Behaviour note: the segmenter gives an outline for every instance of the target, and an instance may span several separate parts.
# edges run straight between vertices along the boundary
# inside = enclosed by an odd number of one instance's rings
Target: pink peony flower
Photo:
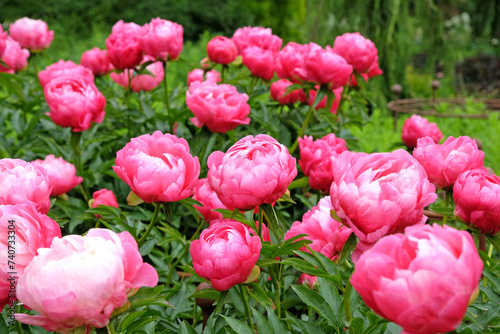
[[[157,61],[146,66],[146,71],[144,74],[134,75],[135,70],[131,69],[126,69],[120,73],[111,73],[110,75],[111,79],[124,88],[128,88],[129,84],[129,76],[132,77],[131,86],[132,91],[136,92],[143,91],[150,91],[160,85],[164,78],[164,70],[162,62]],[[149,56],[145,56],[141,63],[155,60]]]
[[[343,222],[359,237],[362,242],[373,243],[385,235],[401,232],[408,226],[425,223],[427,218],[423,213],[423,208],[436,200],[435,188],[429,181],[423,167],[407,152],[403,150],[397,150],[390,153],[374,153],[370,154],[345,151],[336,158],[333,164],[333,181],[330,191],[330,195],[334,209]]]
[[[239,140],[225,153],[218,151],[212,153],[208,159],[208,181],[212,189],[216,192],[222,203],[231,210],[237,208],[243,211],[248,211],[264,203],[272,204],[278,200],[285,192],[297,174],[296,159],[289,154],[288,149],[273,138],[267,135],[260,134],[255,137],[250,135]]]
[[[0,64],[0,72],[14,73],[24,69],[27,67],[27,60],[31,53],[26,49],[21,48],[18,42],[9,36],[7,36],[5,40],[5,46],[3,54],[1,60],[9,67],[6,67]]]
[[[282,39],[277,36],[272,34],[272,30],[269,28],[255,27],[249,27],[238,28],[233,35],[232,39],[236,45],[238,50],[238,54],[242,54],[243,50],[251,46],[255,46],[259,47],[263,49],[270,50],[275,52],[279,51],[282,45]]]
[[[238,55],[238,51],[236,46],[232,39],[222,36],[216,36],[208,42],[207,47],[207,52],[208,56],[211,61],[219,64],[226,65],[234,61]]]
[[[331,48],[327,47],[327,49],[319,49],[315,48],[311,49],[307,56],[305,57],[303,67],[296,70],[300,79],[307,81],[322,84],[327,84],[332,90],[344,86],[349,82],[352,72],[352,66],[347,63],[345,59],[333,52]]]
[[[220,82],[221,81],[220,74],[217,70],[211,70],[205,73],[205,71],[201,69],[195,69],[188,73],[187,82],[188,87],[194,82],[201,82],[205,81],[204,76],[206,77],[206,81],[210,81],[216,83]]]
[[[76,78],[76,77],[84,79],[87,83],[94,83],[94,76],[92,72],[89,68],[76,64],[71,61],[58,60],[60,61],[48,66],[43,70],[38,73],[38,76],[40,83],[43,89],[52,79],[59,78],[66,76],[72,78]]]
[[[186,93],[186,103],[188,107],[193,113],[195,117],[190,119],[194,125],[201,128],[205,124],[210,131],[224,133],[235,128],[239,125],[244,124],[250,124],[250,119],[248,116],[250,112],[250,107],[248,103],[248,95],[238,93],[236,87],[226,84],[218,85],[210,80],[203,82],[195,82],[190,85],[189,89]]]
[[[317,277],[318,276],[314,276],[303,273],[304,274],[300,275],[297,281],[297,284],[300,284],[309,286],[309,288],[314,289],[317,284],[318,286]]]
[[[275,62],[275,52],[271,50],[266,49],[256,46],[249,46],[242,51],[243,64],[253,73],[251,74],[264,80],[271,80],[274,74]]]
[[[100,190],[93,193],[93,199],[91,207],[94,208],[98,207],[100,205],[104,205],[113,207],[117,208],[119,207],[117,201],[117,200],[113,192],[113,191],[104,188]]]
[[[219,219],[223,219],[223,215],[213,210],[216,209],[227,209],[225,205],[221,202],[217,195],[212,189],[209,184],[207,178],[201,178],[194,190],[193,199],[198,201],[204,206],[194,206],[203,216],[206,222],[210,222]]]
[[[481,233],[495,235],[500,229],[500,177],[493,174],[489,174],[485,169],[475,169],[477,170],[468,171],[461,174],[456,181],[453,188],[453,197],[456,205],[455,214],[466,223],[475,225],[479,229]]]
[[[275,67],[276,72],[279,78],[284,78],[296,83],[304,80],[305,78],[300,75],[303,70],[304,62],[309,53],[314,50],[323,49],[318,44],[311,42],[308,44],[301,45],[294,42],[289,42],[285,47],[276,54]]]
[[[8,36],[6,32],[4,32],[0,24],[0,59],[2,59],[6,46],[6,42],[7,36]]]
[[[342,250],[345,243],[352,231],[348,228],[331,217],[330,212],[333,209],[329,195],[321,199],[317,205],[311,210],[303,215],[302,222],[298,221],[294,222],[285,236],[285,240],[287,240],[301,234],[306,234],[308,237],[303,237],[297,240],[307,239],[314,243],[307,245],[312,249],[324,255],[332,260],[336,259]],[[309,253],[308,247],[302,247],[301,250]]]
[[[143,28],[143,34],[141,42],[142,47],[149,56],[161,61],[174,60],[178,58],[183,48],[183,29],[182,25],[166,20],[158,18],[153,18],[149,24],[145,24]]]
[[[451,136],[440,145],[435,143],[433,139],[429,137],[420,138],[417,142],[417,146],[413,152],[413,155],[424,168],[430,181],[439,189],[452,187],[460,174],[466,171],[483,167],[484,161],[484,152],[478,149],[477,144],[474,140],[466,136],[455,138]]]
[[[90,69],[95,76],[105,75],[110,72],[114,68],[110,61],[106,50],[102,50],[96,47],[92,49],[84,52],[81,57],[81,65]]]
[[[46,114],[51,118],[53,122],[62,127],[71,127],[73,132],[79,132],[87,130],[91,127],[92,123],[101,123],[105,116],[105,109],[106,101],[104,97],[98,90],[94,83],[88,81],[82,77],[61,76],[52,80],[45,86],[44,91],[45,98],[50,109],[50,112]]]
[[[330,187],[334,179],[334,163],[337,158],[342,152],[347,151],[345,140],[341,138],[337,138],[333,133],[314,141],[312,136],[307,136],[298,139],[300,154],[299,164],[304,174],[309,177],[309,184],[312,189],[321,190],[324,192],[330,192]]]
[[[40,166],[47,170],[47,175],[49,180],[49,184],[52,188],[51,196],[58,196],[66,193],[78,185],[83,181],[83,177],[76,176],[76,169],[74,165],[66,161],[62,157],[56,158],[53,154],[46,156],[44,160],[36,160],[32,161],[32,164]]]
[[[112,32],[106,40],[106,45],[109,59],[114,68],[121,70],[122,69],[130,69],[139,65],[143,58],[143,50],[141,46],[141,41],[143,34],[142,27],[134,23],[124,23],[121,19],[112,27]]]
[[[53,220],[44,214],[39,213],[32,202],[27,201],[21,204],[11,205],[0,205],[0,279],[0,307],[2,310],[9,301],[9,290],[16,290],[11,288],[11,285],[15,285],[18,279],[10,280],[13,276],[9,273],[15,272],[17,277],[22,276],[26,267],[37,254],[39,248],[49,247],[55,237],[61,237],[61,230],[58,224]],[[15,251],[15,257],[12,256],[12,246]],[[8,252],[10,244],[11,248],[11,253]]]
[[[191,196],[197,183],[200,172],[200,165],[197,157],[193,157],[189,152],[189,146],[186,140],[170,134],[165,134],[157,131],[151,135],[147,134],[134,138],[122,149],[118,151],[113,169],[122,180],[129,185],[134,193],[146,202],[172,202],[181,200]]]
[[[271,84],[270,92],[272,100],[278,101],[282,105],[289,104],[293,104],[299,101],[304,103],[307,99],[302,89],[297,89],[291,92],[287,93],[287,87],[291,86],[294,83],[286,79],[281,79]]]
[[[370,40],[365,38],[358,32],[348,33],[336,37],[333,47],[333,51],[344,58],[348,63],[352,65],[355,71],[359,73],[364,73],[369,71],[373,65],[373,64],[378,58],[378,51],[374,43]]]
[[[47,23],[41,20],[35,20],[27,17],[22,18],[17,20],[9,26],[9,34],[14,39],[24,48],[28,49],[32,52],[38,52],[43,50],[49,48],[54,36],[54,32],[48,30],[48,26]]]
[[[14,205],[20,203],[33,202],[37,210],[43,214],[47,214],[50,207],[50,195],[52,188],[50,184],[47,172],[43,167],[37,166],[19,159],[0,159],[0,205]]]
[[[352,285],[359,293],[366,304],[381,316],[403,327],[403,333],[443,333],[452,331],[458,327],[474,294],[479,292],[479,282],[483,267],[483,263],[477,252],[473,239],[467,231],[460,231],[446,225],[442,226],[419,225],[406,228],[405,234],[397,234],[384,237],[362,256],[357,263],[351,279]]]
[[[86,236],[72,235],[54,239],[50,248],[40,248],[38,254],[25,269],[24,275],[20,277],[17,288],[17,295],[20,301],[40,315],[17,314],[16,319],[21,322],[42,327],[48,331],[55,331],[68,333],[79,327],[89,334],[92,327],[101,328],[107,325],[113,311],[125,305],[128,299],[128,294],[133,294],[134,289],[144,286],[154,287],[158,282],[158,274],[152,266],[143,262],[135,240],[128,232],[117,233],[104,229],[91,229]]]
[[[345,88],[341,87],[334,89],[333,91],[335,98],[332,103],[330,110],[331,113],[336,114],[339,106],[342,95],[343,89]],[[317,91],[315,90],[310,90],[309,93],[309,98],[307,102],[309,106],[313,105],[317,95]],[[326,108],[327,101],[327,97],[325,96],[318,104],[315,109],[317,110],[322,108]],[[317,86],[318,90],[319,86]]]
[[[252,234],[249,228],[245,225],[237,221],[226,219],[222,220],[213,220],[210,227],[202,232],[199,240],[194,240],[191,244],[190,249],[190,253],[193,260],[193,267],[197,275],[209,280],[215,289],[220,291],[224,291],[228,290],[235,285],[243,283],[247,280],[255,265],[260,255],[260,251],[262,246],[260,238]]]
[[[402,139],[406,146],[410,148],[413,148],[417,146],[417,139],[425,137],[430,137],[437,145],[441,139],[442,139],[443,135],[435,123],[431,123],[425,118],[418,115],[413,115],[405,121],[402,130]]]

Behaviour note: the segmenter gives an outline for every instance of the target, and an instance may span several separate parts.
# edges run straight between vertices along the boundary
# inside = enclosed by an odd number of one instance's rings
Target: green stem
[[[247,321],[253,332],[254,330],[255,332],[252,319],[250,309],[248,302],[247,291],[246,292],[247,287],[243,285],[241,285],[240,288],[241,295],[243,299],[244,303],[245,311],[247,315]]]
[[[84,168],[83,163],[81,157],[82,154],[80,146],[81,137],[82,133],[81,132],[77,132],[71,131],[71,145],[74,153],[75,159],[75,166],[77,170],[79,175],[83,177]],[[86,183],[85,177],[80,185],[80,189],[86,202],[90,201],[89,200],[89,191]]]
[[[314,108],[312,104],[311,107],[310,107],[303,124],[300,130],[299,131],[297,138],[290,150],[289,153],[292,154],[294,153],[298,146],[298,139],[302,137],[309,122],[312,115],[314,111]]]
[[[221,82],[219,83],[223,84],[225,81],[225,70],[227,66],[226,65],[222,65],[221,74]]]
[[[337,110],[337,115],[339,122],[339,131],[343,128],[344,120],[343,109],[343,105],[347,100],[348,93],[349,89],[349,86],[345,85],[343,90],[341,96]]]
[[[138,244],[138,248],[139,248],[143,245],[146,240],[147,237],[150,233],[154,227],[155,223],[159,213],[161,204],[155,203],[154,202],[155,209],[152,220],[151,221],[146,231],[143,236],[139,239]]]
[[[248,92],[248,96],[249,95],[253,92],[253,90],[256,84],[259,79],[260,78],[253,76],[255,77],[252,77],[250,85]]]
[[[352,284],[351,284],[350,280],[349,280],[346,285],[344,293],[344,304],[346,320],[350,325],[351,319],[352,321],[352,316],[350,304],[350,296],[352,288]]]
[[[107,327],[109,334],[116,334],[116,333],[113,326],[112,327],[111,323],[108,323]]]
[[[263,241],[262,231],[263,219],[263,210],[260,205],[259,208],[259,221],[258,230],[258,234],[262,241]]]
[[[167,76],[168,64],[166,60],[164,63],[163,61],[164,73],[164,79],[163,77],[164,83],[164,96],[167,112],[167,114],[170,114],[170,106],[169,102],[168,89]]]
[[[452,193],[450,191],[446,190],[445,191],[445,206],[447,209],[450,205]],[[447,224],[448,215],[444,215],[443,218],[443,225]]]
[[[16,330],[18,334],[23,334],[22,323],[16,320]],[[18,303],[15,307],[16,314],[17,313],[21,313],[21,307]]]

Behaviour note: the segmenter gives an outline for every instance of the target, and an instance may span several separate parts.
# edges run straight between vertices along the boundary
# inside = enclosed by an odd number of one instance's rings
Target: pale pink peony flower
[[[493,174],[489,174],[485,169],[475,169],[477,170],[468,171],[461,174],[456,181],[453,188],[453,198],[456,205],[455,214],[466,223],[474,225],[479,229],[481,233],[495,235],[500,229],[500,177]]]
[[[239,140],[225,153],[218,151],[212,153],[207,160],[209,169],[207,177],[210,185],[224,204],[231,210],[237,208],[244,211],[250,210],[264,203],[272,204],[278,200],[285,192],[297,174],[296,159],[290,155],[286,147],[270,136],[261,134],[254,137],[250,135]]]
[[[153,18],[149,24],[145,24],[143,28],[143,34],[141,42],[142,47],[145,53],[154,58],[161,61],[174,60],[178,58],[183,48],[183,29],[182,25],[166,20],[158,18]]]
[[[24,69],[28,66],[27,60],[31,53],[26,49],[21,48],[18,42],[9,36],[7,36],[5,40],[5,46],[3,54],[1,59],[8,67],[0,64],[0,72],[14,73]]]
[[[204,206],[194,206],[204,217],[205,221],[210,222],[217,219],[223,219],[223,215],[213,210],[216,209],[227,209],[225,205],[221,202],[217,195],[212,189],[209,184],[207,178],[201,178],[194,190],[193,199],[198,201]]]
[[[446,225],[442,226],[435,224],[406,227],[405,234],[397,234],[384,237],[362,256],[357,263],[351,279],[352,285],[359,293],[366,304],[381,316],[403,327],[405,334],[416,333],[440,333],[451,332],[459,326],[465,314],[469,303],[479,291],[479,283],[483,267],[483,263],[477,252],[473,239],[467,231],[460,231]]]
[[[92,327],[101,328],[107,325],[114,310],[124,306],[127,302],[129,293],[133,293],[135,289],[144,286],[154,287],[158,282],[158,274],[151,265],[143,262],[135,240],[128,232],[117,233],[104,229],[91,229],[85,236],[71,235],[54,239],[50,248],[40,248],[38,254],[25,269],[24,275],[20,277],[17,288],[17,295],[20,301],[40,315],[17,314],[16,319],[21,322],[42,327],[47,330],[69,333],[79,327],[89,334]]]
[[[345,59],[333,52],[331,48],[327,47],[326,49],[321,49],[313,48],[304,59],[303,67],[296,70],[299,76],[302,80],[321,84],[327,84],[331,90],[344,86],[349,82],[352,72],[352,66],[347,63]]]
[[[242,51],[243,64],[253,73],[251,74],[264,80],[271,80],[274,74],[275,64],[275,51],[267,49],[262,48],[257,46],[249,46]]]
[[[194,240],[191,244],[190,249],[190,253],[193,260],[193,267],[197,275],[209,280],[214,288],[220,291],[224,291],[228,290],[235,285],[243,283],[247,280],[255,265],[260,255],[260,251],[262,246],[259,236],[254,235],[247,226],[239,222],[227,219],[213,220],[210,227],[202,232],[199,240]]]
[[[238,51],[236,46],[232,39],[222,36],[216,36],[208,42],[207,47],[207,53],[210,60],[211,61],[219,64],[226,65],[234,61],[238,55]]]
[[[190,119],[193,124],[198,127],[206,126],[210,131],[224,133],[235,128],[239,125],[251,123],[248,116],[250,112],[250,107],[248,103],[248,95],[239,93],[234,86],[227,84],[218,85],[210,80],[204,82],[195,82],[190,85],[189,89],[186,93],[186,102],[187,106],[193,113],[195,117]]]
[[[477,144],[474,140],[466,136],[455,138],[450,136],[440,145],[435,143],[433,139],[429,137],[420,138],[417,142],[417,147],[413,150],[413,155],[424,168],[430,181],[439,189],[452,187],[460,174],[466,171],[483,167],[484,163],[484,152],[478,149]]]
[[[186,140],[170,134],[166,134],[156,131],[151,135],[147,134],[134,138],[122,149],[118,151],[113,169],[122,180],[129,185],[134,193],[146,202],[172,202],[181,200],[191,196],[197,183],[200,172],[200,165],[197,157],[193,157],[189,151],[189,146]]]
[[[413,115],[404,122],[402,130],[402,139],[406,146],[410,148],[413,148],[417,146],[417,139],[425,137],[431,137],[434,143],[438,144],[441,139],[442,139],[443,135],[435,123],[431,123],[425,118],[418,115]]]
[[[14,205],[20,203],[33,202],[39,212],[43,214],[47,214],[50,207],[50,195],[52,188],[50,184],[47,172],[43,167],[37,166],[19,159],[0,159],[0,205]]]
[[[220,82],[221,81],[220,74],[217,70],[213,70],[213,69],[205,73],[205,71],[201,69],[193,69],[192,71],[188,73],[187,82],[188,88],[193,82],[197,82],[210,81],[216,83]],[[204,75],[206,79],[204,81]]]
[[[3,309],[5,305],[9,302],[9,290],[16,290],[10,287],[16,284],[17,278],[12,280],[12,276],[19,277],[23,275],[25,268],[38,253],[39,248],[49,247],[55,237],[61,237],[61,230],[58,224],[53,220],[44,214],[39,213],[32,202],[27,201],[21,204],[11,205],[0,205],[0,303],[0,309]],[[12,249],[16,250],[13,256]],[[8,252],[10,244],[11,252]],[[17,274],[8,274],[13,272]]]
[[[38,73],[38,78],[43,89],[51,80],[56,78],[58,79],[64,76],[72,78],[76,78],[76,77],[84,79],[86,82],[93,83],[94,81],[94,76],[92,72],[89,68],[79,65],[75,64],[74,62],[70,61],[59,60],[59,61],[46,67],[46,68]]]
[[[343,87],[340,87],[333,90],[334,96],[335,94],[335,98],[332,102],[332,105],[330,109],[330,113],[336,114],[341,101],[342,93],[344,89]],[[307,102],[309,106],[313,105],[317,95],[317,90],[310,90],[309,93],[309,97]],[[327,102],[327,97],[325,96],[317,105],[315,109],[317,110],[321,108],[326,108]],[[317,86],[318,90],[319,86]]]
[[[9,34],[14,39],[24,48],[28,49],[32,52],[38,52],[43,50],[49,48],[54,36],[54,31],[49,31],[47,23],[41,20],[36,20],[26,17],[22,18],[17,20],[9,26]]]
[[[275,67],[276,72],[279,78],[284,78],[296,83],[305,80],[301,75],[305,60],[309,53],[314,50],[323,49],[318,44],[311,42],[308,44],[301,45],[294,42],[289,42],[285,47],[276,54]]]
[[[321,199],[318,204],[304,215],[301,222],[297,221],[293,223],[290,229],[285,236],[285,240],[289,239],[301,234],[308,235],[297,240],[310,240],[314,243],[308,245],[311,249],[320,253],[333,260],[337,258],[351,233],[351,229],[345,226],[331,217],[330,212],[333,209],[329,195]],[[309,253],[308,247],[302,247],[301,250]]]
[[[256,46],[264,49],[269,50],[276,52],[280,50],[282,45],[282,39],[277,36],[272,34],[272,30],[270,28],[254,27],[249,27],[238,28],[233,35],[232,39],[236,45],[238,50],[238,54],[242,54],[243,50],[251,46]]]
[[[139,65],[143,58],[143,50],[141,46],[141,41],[143,34],[142,27],[134,23],[124,23],[123,20],[119,20],[112,28],[112,32],[106,40],[106,45],[110,62],[117,69],[130,69]]]
[[[116,73],[114,72],[110,74],[111,79],[124,88],[128,88],[129,84],[129,76],[132,77],[131,86],[132,91],[136,92],[143,91],[150,91],[159,86],[164,78],[164,70],[162,62],[157,61],[146,66],[146,71],[142,74],[134,75],[135,70],[131,69],[126,69],[120,73]],[[155,59],[149,56],[145,56],[141,64],[148,61],[152,61]]]
[[[355,71],[359,73],[364,73],[369,71],[378,58],[378,51],[374,43],[370,40],[365,38],[358,32],[348,33],[336,37],[333,47],[333,51],[344,58],[348,63],[352,65]]]
[[[294,83],[286,79],[281,79],[272,83],[270,89],[270,94],[272,99],[279,102],[282,105],[290,104],[294,104],[299,101],[304,103],[307,99],[302,89],[297,89],[291,92],[287,92],[287,87],[291,86]]]
[[[401,232],[408,226],[425,223],[427,219],[423,212],[424,207],[434,202],[437,198],[434,185],[430,183],[423,167],[407,152],[403,150],[397,150],[390,153],[374,153],[370,154],[345,151],[336,158],[333,167],[333,181],[330,192],[333,207],[343,222],[352,229],[354,234],[359,237],[362,242],[373,243],[384,235]]]
[[[51,118],[53,122],[62,127],[71,127],[73,132],[79,132],[87,130],[91,127],[92,123],[101,123],[105,116],[105,109],[106,101],[104,97],[98,90],[93,81],[91,83],[82,77],[60,76],[62,77],[53,79],[45,86],[44,91],[45,98],[50,109],[50,112],[46,114]]]
[[[76,176],[76,169],[74,165],[66,161],[62,157],[57,158],[52,154],[46,156],[44,160],[35,160],[30,163],[40,166],[46,169],[49,180],[49,184],[52,188],[51,196],[58,196],[66,193],[78,185],[83,181],[83,177]]]
[[[102,50],[96,47],[95,47],[90,50],[84,52],[81,57],[81,65],[88,68],[92,71],[94,75],[99,76],[105,75],[110,72],[114,68],[110,61],[106,50]]]
[[[334,164],[335,160],[342,152],[347,151],[345,140],[341,138],[337,138],[333,133],[314,141],[312,136],[306,136],[298,139],[300,154],[299,164],[304,174],[309,177],[309,184],[312,189],[321,190],[324,192],[329,192],[331,184],[334,179]]]

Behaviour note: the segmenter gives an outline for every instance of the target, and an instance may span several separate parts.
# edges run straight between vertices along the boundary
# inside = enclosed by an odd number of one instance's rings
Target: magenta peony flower
[[[92,70],[93,74],[97,76],[107,75],[110,71],[114,68],[110,61],[106,50],[102,50],[96,47],[95,47],[90,50],[84,52],[81,57],[81,65]]]
[[[216,192],[222,203],[231,210],[237,208],[243,211],[248,211],[264,203],[272,204],[278,200],[285,192],[297,174],[296,159],[289,154],[288,149],[273,138],[267,135],[260,134],[254,137],[250,135],[239,140],[225,153],[218,151],[212,153],[207,160],[209,169],[207,178],[212,189]]]
[[[239,125],[244,124],[249,124],[250,120],[248,116],[250,112],[250,107],[248,103],[248,95],[238,93],[236,87],[226,84],[218,85],[210,80],[203,82],[195,82],[190,85],[189,89],[186,93],[186,103],[188,107],[193,113],[195,117],[190,119],[195,126],[201,127],[205,124],[210,131],[224,133],[235,128]]]
[[[19,159],[0,159],[0,205],[14,205],[20,203],[32,202],[40,213],[47,214],[50,207],[50,194],[52,189],[47,172],[43,167],[37,166]]]
[[[91,127],[92,123],[101,123],[105,116],[105,109],[106,101],[104,97],[98,90],[94,83],[88,81],[82,77],[60,76],[62,77],[53,79],[45,86],[44,92],[45,98],[50,109],[50,112],[46,114],[51,118],[53,122],[62,127],[71,127],[73,132],[79,132],[87,130]]]
[[[191,244],[190,249],[190,253],[193,260],[193,267],[197,275],[209,280],[214,288],[220,291],[224,291],[228,290],[235,285],[243,283],[248,279],[260,255],[260,251],[262,246],[259,236],[253,235],[247,226],[239,222],[229,219],[213,220],[210,227],[202,232],[199,240],[194,240]]]
[[[474,140],[466,136],[455,138],[451,136],[442,144],[436,144],[432,138],[426,137],[418,139],[417,146],[413,152],[413,155],[424,168],[430,181],[439,189],[452,187],[460,174],[466,171],[483,167],[484,161],[484,152],[478,149],[477,144]]]
[[[272,34],[272,30],[269,28],[255,27],[249,27],[238,28],[233,35],[232,39],[236,45],[238,50],[238,54],[242,54],[243,50],[251,46],[255,46],[259,47],[263,49],[270,50],[275,52],[279,51],[282,45],[282,39],[277,36]]]
[[[297,284],[306,285],[310,287],[308,288],[314,289],[318,284],[317,280],[317,276],[314,276],[303,273],[304,274],[300,275],[297,281]]]
[[[183,48],[183,29],[182,25],[166,20],[158,18],[153,18],[149,24],[145,24],[143,28],[143,35],[141,41],[142,47],[146,54],[160,61],[174,60],[178,58]]]
[[[275,67],[276,72],[279,78],[284,78],[296,83],[307,79],[301,76],[302,71],[303,73],[304,62],[309,53],[315,50],[323,49],[318,44],[311,42],[308,44],[301,45],[294,42],[289,42],[283,49],[276,54]]]
[[[275,52],[271,50],[266,49],[256,46],[249,46],[242,51],[243,64],[253,73],[251,74],[264,80],[271,80],[274,74],[275,64]]]
[[[124,148],[117,152],[116,164],[113,168],[116,173],[123,181],[129,185],[134,193],[146,202],[172,202],[181,200],[191,196],[197,183],[200,172],[200,165],[197,157],[193,157],[189,152],[189,146],[186,140],[170,134],[165,134],[157,131],[151,135],[147,134],[131,139]]]
[[[0,205],[0,235],[2,235],[0,242],[0,307],[2,310],[9,301],[9,291],[12,284],[16,284],[17,280],[9,280],[14,276],[18,277],[22,276],[26,267],[37,254],[39,248],[49,247],[55,237],[61,237],[61,230],[58,224],[53,220],[44,214],[39,213],[32,202],[27,201],[21,204],[11,205]],[[9,244],[15,251],[15,258],[9,256]],[[16,275],[10,275],[13,271]]]
[[[104,188],[100,190],[93,193],[93,199],[91,205],[92,208],[96,208],[100,205],[104,205],[113,207],[117,208],[119,207],[117,201],[117,200],[113,192],[113,191]]]
[[[397,150],[390,153],[374,153],[370,154],[345,151],[336,158],[333,164],[333,181],[330,191],[330,195],[334,209],[343,222],[365,243],[373,243],[385,235],[401,232],[408,226],[425,223],[427,218],[423,213],[423,208],[436,200],[435,188],[429,181],[423,167],[407,152],[403,150]]]
[[[8,67],[0,64],[0,72],[14,73],[24,69],[28,66],[27,60],[31,53],[26,49],[21,48],[18,42],[9,36],[7,36],[5,40],[5,46],[3,54],[1,59]]]
[[[351,64],[355,71],[359,73],[364,73],[369,71],[378,59],[378,51],[374,43],[370,40],[365,38],[358,32],[348,33],[336,37],[333,47],[333,51],[344,58],[349,64]]]
[[[238,51],[236,46],[232,39],[222,36],[216,36],[208,42],[207,47],[207,52],[208,56],[211,61],[219,64],[226,65],[234,61],[238,55]]]
[[[158,274],[152,266],[143,262],[135,240],[128,232],[117,233],[104,229],[91,229],[86,236],[72,235],[54,239],[50,248],[39,249],[39,253],[25,269],[24,275],[20,277],[17,288],[17,295],[20,301],[40,315],[16,314],[16,320],[27,324],[40,326],[48,331],[71,332],[80,326],[85,333],[90,333],[92,327],[102,328],[106,326],[114,310],[124,306],[127,302],[129,294],[133,294],[134,289],[144,286],[154,287],[158,282]]]
[[[143,91],[150,91],[160,85],[164,78],[164,73],[163,64],[158,61],[146,66],[146,71],[144,74],[134,75],[135,70],[131,69],[127,69],[120,73],[114,73],[116,72],[110,74],[111,79],[124,88],[128,88],[129,84],[129,76],[132,77],[131,86],[132,91],[136,92]],[[155,59],[149,56],[145,56],[141,64],[148,61],[152,61]]]
[[[362,256],[357,263],[351,279],[352,285],[359,293],[366,304],[381,316],[403,327],[405,334],[416,333],[443,333],[452,331],[458,327],[464,316],[469,302],[479,291],[479,282],[483,267],[483,263],[477,252],[472,236],[467,231],[460,231],[446,225],[442,226],[435,224],[406,227],[405,234],[397,234],[384,237]]]
[[[32,52],[38,52],[43,50],[49,48],[54,36],[54,32],[48,30],[48,26],[47,23],[41,20],[35,20],[27,17],[22,18],[17,20],[9,26],[9,34],[14,39],[24,48],[28,49]]]
[[[417,146],[417,139],[425,137],[430,137],[437,145],[441,139],[442,139],[443,135],[435,123],[431,123],[425,118],[418,115],[413,115],[405,121],[402,130],[402,139],[405,144],[408,148],[413,148]]]
[[[270,89],[270,94],[272,99],[279,102],[282,105],[290,104],[294,104],[299,101],[302,102],[306,102],[307,99],[302,89],[297,89],[291,92],[287,92],[287,87],[291,86],[294,83],[286,79],[281,79],[272,83]]]
[[[87,83],[94,83],[94,76],[92,70],[84,66],[78,65],[71,61],[58,60],[60,61],[48,66],[43,70],[38,73],[38,78],[43,89],[52,79],[59,78],[66,76],[72,78],[76,78],[76,77],[84,79]]]
[[[130,69],[139,65],[143,58],[143,51],[141,44],[143,33],[142,27],[134,23],[124,23],[121,19],[112,27],[112,32],[106,40],[106,45],[109,59],[114,68],[121,70],[122,69]]]
[[[203,216],[206,222],[210,222],[219,219],[223,219],[223,215],[213,210],[216,209],[227,209],[225,205],[221,202],[217,195],[212,189],[209,184],[207,178],[201,178],[194,190],[193,199],[198,201],[204,206],[194,206]]]
[[[8,36],[6,32],[4,32],[0,24],[0,59],[2,59],[4,52],[6,48],[6,42],[7,36]]]
[[[477,170],[468,171],[461,174],[456,181],[453,188],[453,197],[456,205],[455,214],[466,223],[475,225],[479,229],[481,233],[495,235],[500,229],[500,178],[494,174],[490,174],[484,169],[475,169]]]
[[[311,210],[303,215],[302,222],[298,221],[294,222],[285,236],[285,240],[289,239],[301,234],[305,234],[308,236],[297,240],[307,239],[314,243],[307,245],[312,249],[324,255],[332,260],[336,259],[342,250],[345,243],[352,231],[348,228],[331,217],[330,212],[333,209],[329,195],[321,199],[317,205]],[[309,253],[308,247],[302,247],[301,250]]]
[[[335,97],[335,98],[332,103],[330,110],[331,113],[336,114],[341,101],[342,93],[344,89],[343,87],[340,87],[333,90]],[[317,90],[310,90],[309,93],[309,97],[307,101],[308,105],[311,106],[313,105],[316,98]],[[327,97],[325,96],[318,104],[315,109],[317,110],[321,108],[326,108],[327,101]],[[317,89],[320,87],[316,85]]]
[[[313,140],[312,136],[306,136],[298,139],[300,154],[299,164],[304,174],[309,177],[309,184],[312,189],[321,190],[324,192],[330,192],[330,187],[334,179],[334,164],[335,160],[342,152],[347,151],[345,140],[341,138],[337,138],[333,133],[314,141]]]
[[[66,161],[62,157],[56,158],[53,154],[46,156],[45,160],[35,160],[30,163],[40,166],[47,170],[47,175],[49,180],[49,184],[52,188],[51,196],[58,196],[66,193],[78,185],[83,181],[83,177],[76,176],[76,169],[74,165]]]
[[[193,82],[197,82],[210,81],[216,83],[220,82],[221,81],[220,74],[217,70],[213,70],[213,69],[205,73],[205,71],[201,69],[195,69],[188,73],[187,82],[188,88]],[[205,75],[206,79],[204,81],[204,77]]]
[[[327,49],[319,49],[315,48],[311,49],[307,56],[305,57],[303,67],[296,70],[300,79],[307,81],[322,84],[327,84],[332,90],[344,86],[349,82],[352,72],[352,66],[347,63],[345,59],[333,52],[331,48],[327,47]]]

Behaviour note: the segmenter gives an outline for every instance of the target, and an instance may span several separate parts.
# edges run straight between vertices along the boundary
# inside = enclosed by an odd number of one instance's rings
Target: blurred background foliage
[[[370,86],[380,106],[393,98],[390,88],[393,83],[400,83],[403,87],[402,97],[427,97],[432,95],[431,82],[437,72],[443,72],[442,86],[437,96],[458,96],[469,95],[494,96],[499,94],[499,75],[491,75],[491,68],[498,67],[500,28],[500,0],[370,0],[362,1],[340,0],[216,0],[212,1],[200,0],[89,0],[85,1],[61,0],[0,0],[0,21],[6,26],[11,22],[23,16],[45,20],[56,33],[53,45],[44,55],[48,64],[61,58],[78,61],[82,52],[94,46],[105,48],[105,40],[115,22],[121,19],[142,24],[149,22],[153,17],[159,17],[181,23],[184,28],[186,44],[182,57],[187,60],[186,70],[179,74],[185,77],[187,71],[198,65],[199,58],[188,55],[188,47],[199,46],[195,54],[204,56],[205,43],[213,35],[222,34],[230,37],[237,28],[250,25],[269,27],[286,42],[291,41],[302,43],[313,41],[322,45],[332,45],[336,36],[348,32],[357,31],[374,41],[379,50],[380,63],[385,75],[374,80],[378,84]],[[468,61],[466,70],[460,64]]]

